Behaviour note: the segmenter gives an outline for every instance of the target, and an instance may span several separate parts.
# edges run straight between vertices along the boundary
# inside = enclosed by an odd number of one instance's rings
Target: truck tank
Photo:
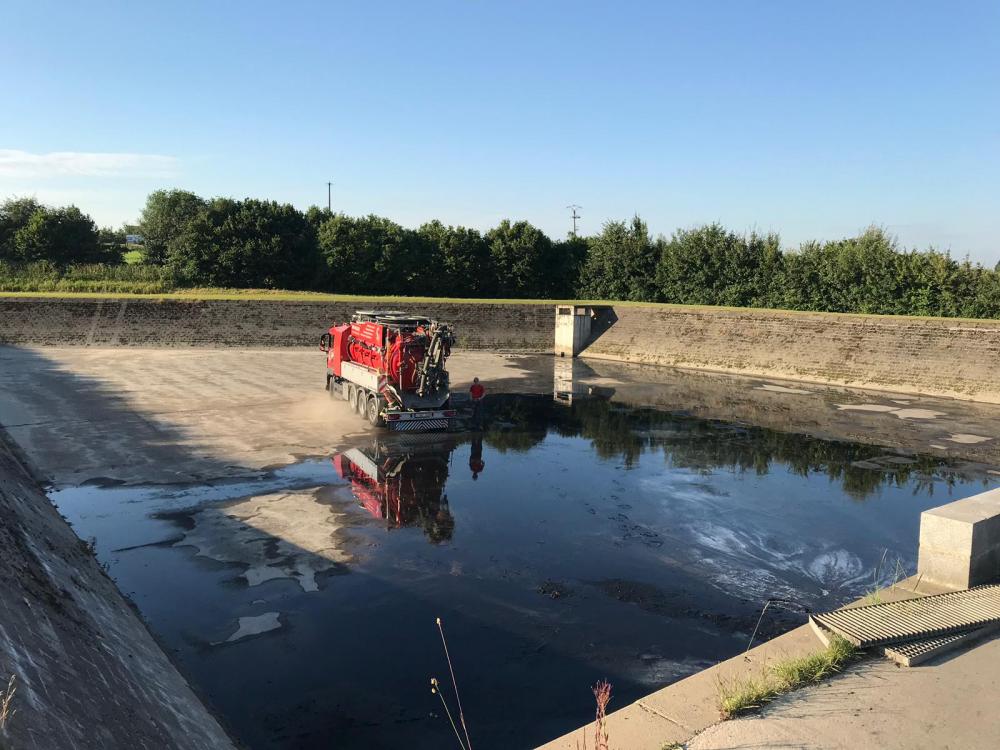
[[[446,364],[455,338],[449,326],[428,318],[397,311],[358,310],[348,322],[334,325],[321,337],[320,348],[326,353],[327,387],[331,394],[348,400],[352,407],[376,426],[384,426],[397,431],[421,431],[448,429],[457,413],[450,407],[450,386]]]

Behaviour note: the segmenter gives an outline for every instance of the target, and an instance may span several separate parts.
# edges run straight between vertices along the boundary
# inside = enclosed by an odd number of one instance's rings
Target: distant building
[[[125,241],[127,245],[140,245],[144,244],[144,240],[142,235],[136,234],[125,234]]]

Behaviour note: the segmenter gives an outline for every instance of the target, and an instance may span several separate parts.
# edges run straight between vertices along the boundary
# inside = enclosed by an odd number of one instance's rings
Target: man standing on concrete
[[[478,377],[474,377],[473,382],[469,391],[473,406],[473,411],[472,415],[474,424],[478,426],[480,425],[482,401],[485,395],[485,388],[481,385]]]

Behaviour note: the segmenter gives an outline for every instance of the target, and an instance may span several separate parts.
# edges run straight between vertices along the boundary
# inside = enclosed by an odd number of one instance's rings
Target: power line
[[[572,204],[566,207],[572,210],[571,216],[573,223],[572,236],[575,237],[577,236],[577,220],[582,217],[577,213],[577,210],[583,207],[575,204]]]

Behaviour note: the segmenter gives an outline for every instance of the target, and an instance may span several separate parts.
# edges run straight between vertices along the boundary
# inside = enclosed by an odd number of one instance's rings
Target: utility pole
[[[572,204],[566,207],[572,210],[571,216],[573,223],[572,236],[575,237],[577,236],[577,220],[582,217],[576,211],[583,207],[575,204]]]
[[[328,188],[328,212],[332,212],[332,182],[328,180],[327,184]]]

